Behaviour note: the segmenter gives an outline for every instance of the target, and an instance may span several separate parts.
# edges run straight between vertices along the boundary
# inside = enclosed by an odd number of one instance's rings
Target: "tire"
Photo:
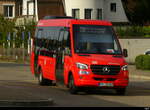
[[[41,69],[39,71],[38,79],[39,85],[44,86],[52,85],[52,81],[44,78],[43,75],[43,73]]]
[[[69,92],[72,94],[77,94],[78,92],[78,87],[75,86],[74,79],[72,75],[70,75],[69,79],[69,83],[68,88],[69,86]]]
[[[117,95],[125,95],[126,93],[126,88],[117,88],[116,91]]]

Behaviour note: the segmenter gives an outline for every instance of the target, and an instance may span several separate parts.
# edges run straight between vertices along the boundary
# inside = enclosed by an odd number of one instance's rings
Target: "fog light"
[[[79,73],[79,75],[89,75],[89,72],[88,71],[80,70]]]

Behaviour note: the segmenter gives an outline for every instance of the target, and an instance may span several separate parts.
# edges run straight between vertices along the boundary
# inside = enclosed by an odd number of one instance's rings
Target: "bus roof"
[[[107,21],[95,20],[91,20],[77,19],[49,19],[47,20],[41,20],[39,21],[37,26],[40,27],[47,27],[52,26],[57,27],[55,26],[60,27],[70,27],[72,23],[73,24],[88,25],[99,25],[108,26],[112,26],[112,24],[111,23]]]

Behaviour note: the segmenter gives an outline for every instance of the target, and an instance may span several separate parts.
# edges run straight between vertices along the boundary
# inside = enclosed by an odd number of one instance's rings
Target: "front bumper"
[[[101,81],[91,80],[84,79],[80,79],[76,82],[76,86],[79,87],[94,87],[109,88],[123,88],[127,87],[129,83],[129,79],[128,78],[124,79],[123,78],[119,78],[114,81],[103,81],[105,80]],[[112,87],[108,86],[100,86],[100,83],[103,83],[107,85],[108,84],[112,84],[113,86]]]

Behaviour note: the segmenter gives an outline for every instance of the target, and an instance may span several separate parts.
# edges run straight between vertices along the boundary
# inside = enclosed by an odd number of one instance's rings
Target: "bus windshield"
[[[122,54],[121,49],[119,45],[119,43],[113,30],[111,26],[106,26],[90,25],[73,25],[74,35],[74,41],[75,53],[82,54],[105,54],[120,55]]]

